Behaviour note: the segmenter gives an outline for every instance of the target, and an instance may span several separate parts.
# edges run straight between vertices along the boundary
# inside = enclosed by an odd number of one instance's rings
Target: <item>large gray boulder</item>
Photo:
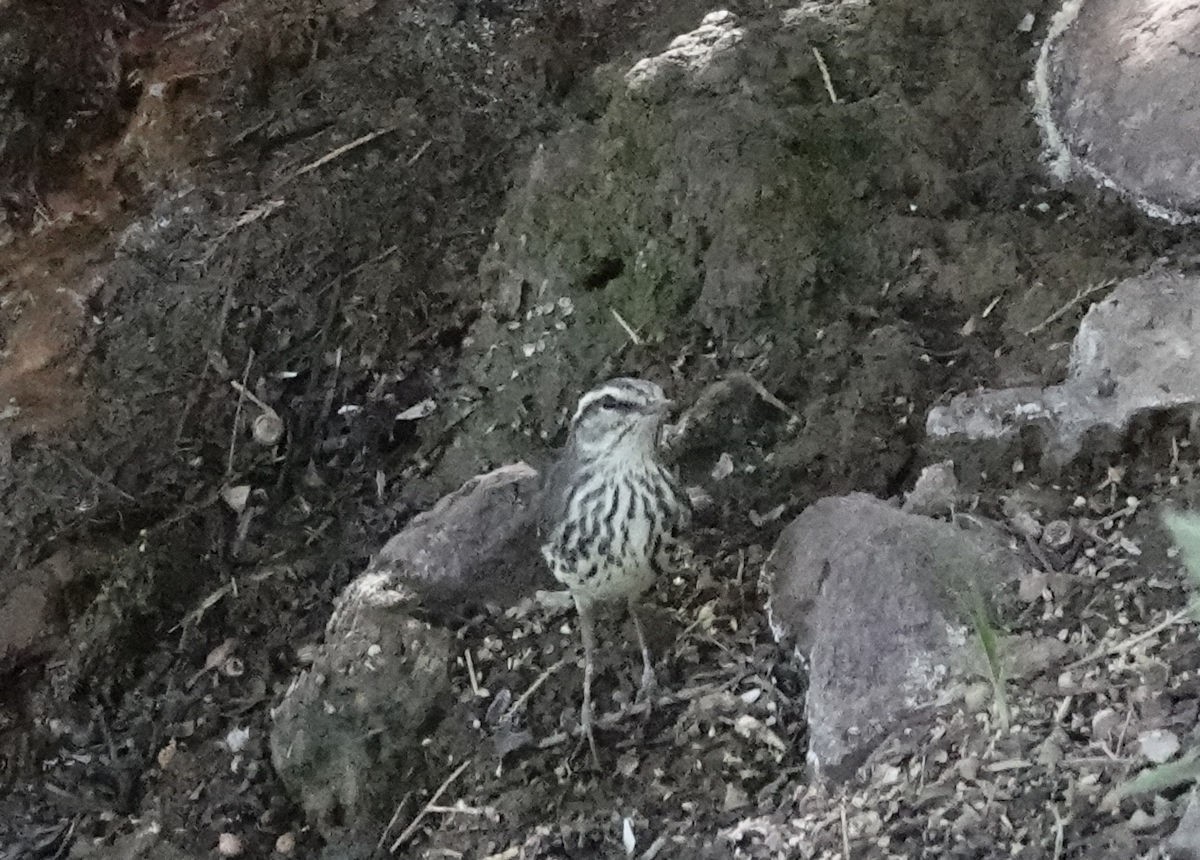
[[[294,799],[303,807],[311,824],[330,842],[369,842],[368,833],[378,833],[406,785],[423,786],[424,773],[420,742],[439,721],[448,702],[452,633],[407,616],[405,609],[413,595],[381,573],[361,575],[339,598],[326,629],[325,642],[317,648],[311,666],[297,677],[274,711],[270,743],[272,763]]]
[[[384,573],[413,590],[424,607],[449,614],[488,602],[508,605],[539,590],[557,587],[539,553],[536,531],[537,502],[541,481],[537,471],[524,463],[508,465],[470,479],[457,490],[442,498],[432,509],[415,517],[401,532],[388,541],[372,561],[368,572]]]
[[[537,549],[535,514],[541,479],[535,470],[520,462],[476,477],[417,517],[385,545],[369,566],[338,598],[322,643],[313,650],[311,666],[297,677],[272,715],[271,751],[273,764],[290,792],[328,842],[342,846],[344,856],[365,856],[405,790],[424,783],[422,740],[436,730],[448,703],[452,632],[413,616],[453,614],[485,602],[509,603],[554,583]]]
[[[1067,377],[1062,383],[1044,388],[1026,387],[959,394],[948,404],[931,409],[927,417],[926,431],[931,443],[1008,448],[1029,428],[1041,436],[1043,465],[1058,469],[1079,454],[1085,435],[1099,445],[1105,437],[1121,437],[1137,414],[1200,405],[1200,375],[1195,372],[1200,355],[1200,277],[1161,271],[1126,280],[1086,313],[1072,346]]]
[[[1126,195],[1149,214],[1178,223],[1200,219],[1200,141],[1195,132],[1200,123],[1200,5],[1156,0],[1067,0],[1051,23],[1033,79],[1037,114],[1054,173],[1064,179],[1075,173],[1087,176]]]
[[[764,568],[768,615],[775,637],[809,667],[806,711],[809,729],[808,761],[815,777],[847,779],[881,739],[904,718],[954,698],[954,682],[977,665],[968,650],[971,606],[1020,574],[1020,560],[993,531],[967,531],[953,524],[905,512],[862,493],[816,501],[785,529]]]

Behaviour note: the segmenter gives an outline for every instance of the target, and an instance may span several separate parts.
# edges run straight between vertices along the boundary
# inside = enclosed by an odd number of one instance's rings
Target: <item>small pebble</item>
[[[294,834],[290,831],[282,834],[278,837],[275,843],[275,851],[282,855],[290,855],[294,850],[296,846],[296,839]]]
[[[244,848],[242,841],[237,835],[230,833],[223,833],[219,836],[217,849],[219,854],[224,857],[237,857],[242,855]]]

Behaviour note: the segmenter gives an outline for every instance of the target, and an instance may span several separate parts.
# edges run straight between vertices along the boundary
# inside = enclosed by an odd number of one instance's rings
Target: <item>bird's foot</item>
[[[588,744],[593,765],[597,771],[601,769],[600,761],[592,726],[590,702],[585,704],[581,711],[581,725]]]

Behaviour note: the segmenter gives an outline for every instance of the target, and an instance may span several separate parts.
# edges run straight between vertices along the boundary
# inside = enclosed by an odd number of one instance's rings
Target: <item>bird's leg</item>
[[[631,598],[628,603],[630,614],[632,615],[643,660],[643,670],[636,703],[651,702],[657,690],[657,682],[652,663],[652,655],[647,644],[643,627],[636,602]]]
[[[594,662],[595,642],[593,613],[591,604],[585,601],[576,599],[576,604],[579,617],[579,624],[583,642],[585,659],[583,701],[581,711],[581,724],[587,739],[594,765],[599,769],[600,763],[592,727],[591,698],[591,688],[594,671]]]

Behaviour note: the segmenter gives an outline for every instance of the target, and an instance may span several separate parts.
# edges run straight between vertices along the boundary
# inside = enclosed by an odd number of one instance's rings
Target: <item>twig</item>
[[[501,718],[501,723],[510,721],[516,713],[522,709],[536,690],[550,677],[567,663],[566,657],[561,659],[543,671],[533,683],[508,709]]]
[[[799,421],[801,416],[790,407],[769,391],[765,386],[749,373],[744,371],[736,371],[728,375],[729,380],[739,379],[752,388],[757,395],[768,404],[783,412],[791,418]]]
[[[230,385],[242,396],[249,400],[265,412],[274,413],[274,409],[255,395],[252,391],[247,388],[244,382],[240,383],[235,380],[231,380]]]
[[[1077,304],[1095,293],[1112,286],[1117,282],[1114,278],[1078,290],[1074,297],[1040,323],[1025,332],[1026,336],[1030,336],[1039,332],[1052,324],[1068,312]]]
[[[287,178],[284,182],[290,181],[312,172],[346,154],[384,135],[398,130],[399,126],[389,126],[366,134],[325,154],[321,157],[301,167]]]
[[[469,645],[464,652],[466,666],[473,695],[478,697],[480,690],[475,669],[473,663],[473,659]]]
[[[843,800],[840,805],[840,814],[841,832],[843,848],[843,860],[850,860],[850,847],[847,816],[845,803]]]
[[[304,432],[311,434],[314,449],[317,443],[316,438],[326,415],[313,416],[312,403],[321,374],[321,358],[325,352],[325,347],[341,306],[342,298],[347,281],[369,267],[385,260],[398,250],[398,245],[392,245],[379,253],[334,278],[331,284],[317,292],[323,292],[330,287],[334,290],[327,315],[322,325],[319,337],[315,339],[310,359],[310,372],[302,402],[307,404],[301,424]]]
[[[406,161],[406,166],[411,167],[429,148],[433,140],[431,139],[425,142],[417,151],[417,152]]]
[[[379,839],[376,845],[375,851],[378,852],[382,849],[389,833],[397,821],[401,811],[407,803],[413,792],[407,791],[398,804],[390,820],[383,830]]]
[[[838,104],[839,100],[834,90],[829,71],[823,56],[819,50],[814,46],[812,50],[819,67],[825,87],[830,99],[831,103]]]
[[[84,477],[100,485],[108,488],[127,501],[134,502],[137,500],[133,496],[123,490],[110,480],[104,479],[84,464],[60,452],[55,452],[61,461]]]
[[[1103,647],[1067,666],[1066,670],[1071,670],[1106,657],[1122,653],[1168,629],[1193,615],[1193,608],[1189,606],[1170,615],[1160,623],[1145,631],[1112,646]]]
[[[244,402],[247,396],[253,397],[245,386],[255,357],[255,352],[252,348],[249,352],[241,383],[231,381],[239,395],[235,409],[235,413],[231,430],[227,465],[226,476],[232,475],[236,450],[237,432]],[[254,400],[261,404],[255,396]]]
[[[389,853],[393,854],[410,838],[424,818],[449,786],[472,762],[472,758],[467,758],[445,779],[413,820],[390,846]]]
[[[633,344],[640,346],[643,342],[636,332],[620,314],[615,308],[610,308],[610,312],[617,322],[624,330]]]
[[[462,814],[478,816],[491,816],[496,811],[491,807],[475,807],[466,805],[460,800],[456,804],[451,806],[437,805],[428,807],[427,811],[431,813],[448,814]]]

